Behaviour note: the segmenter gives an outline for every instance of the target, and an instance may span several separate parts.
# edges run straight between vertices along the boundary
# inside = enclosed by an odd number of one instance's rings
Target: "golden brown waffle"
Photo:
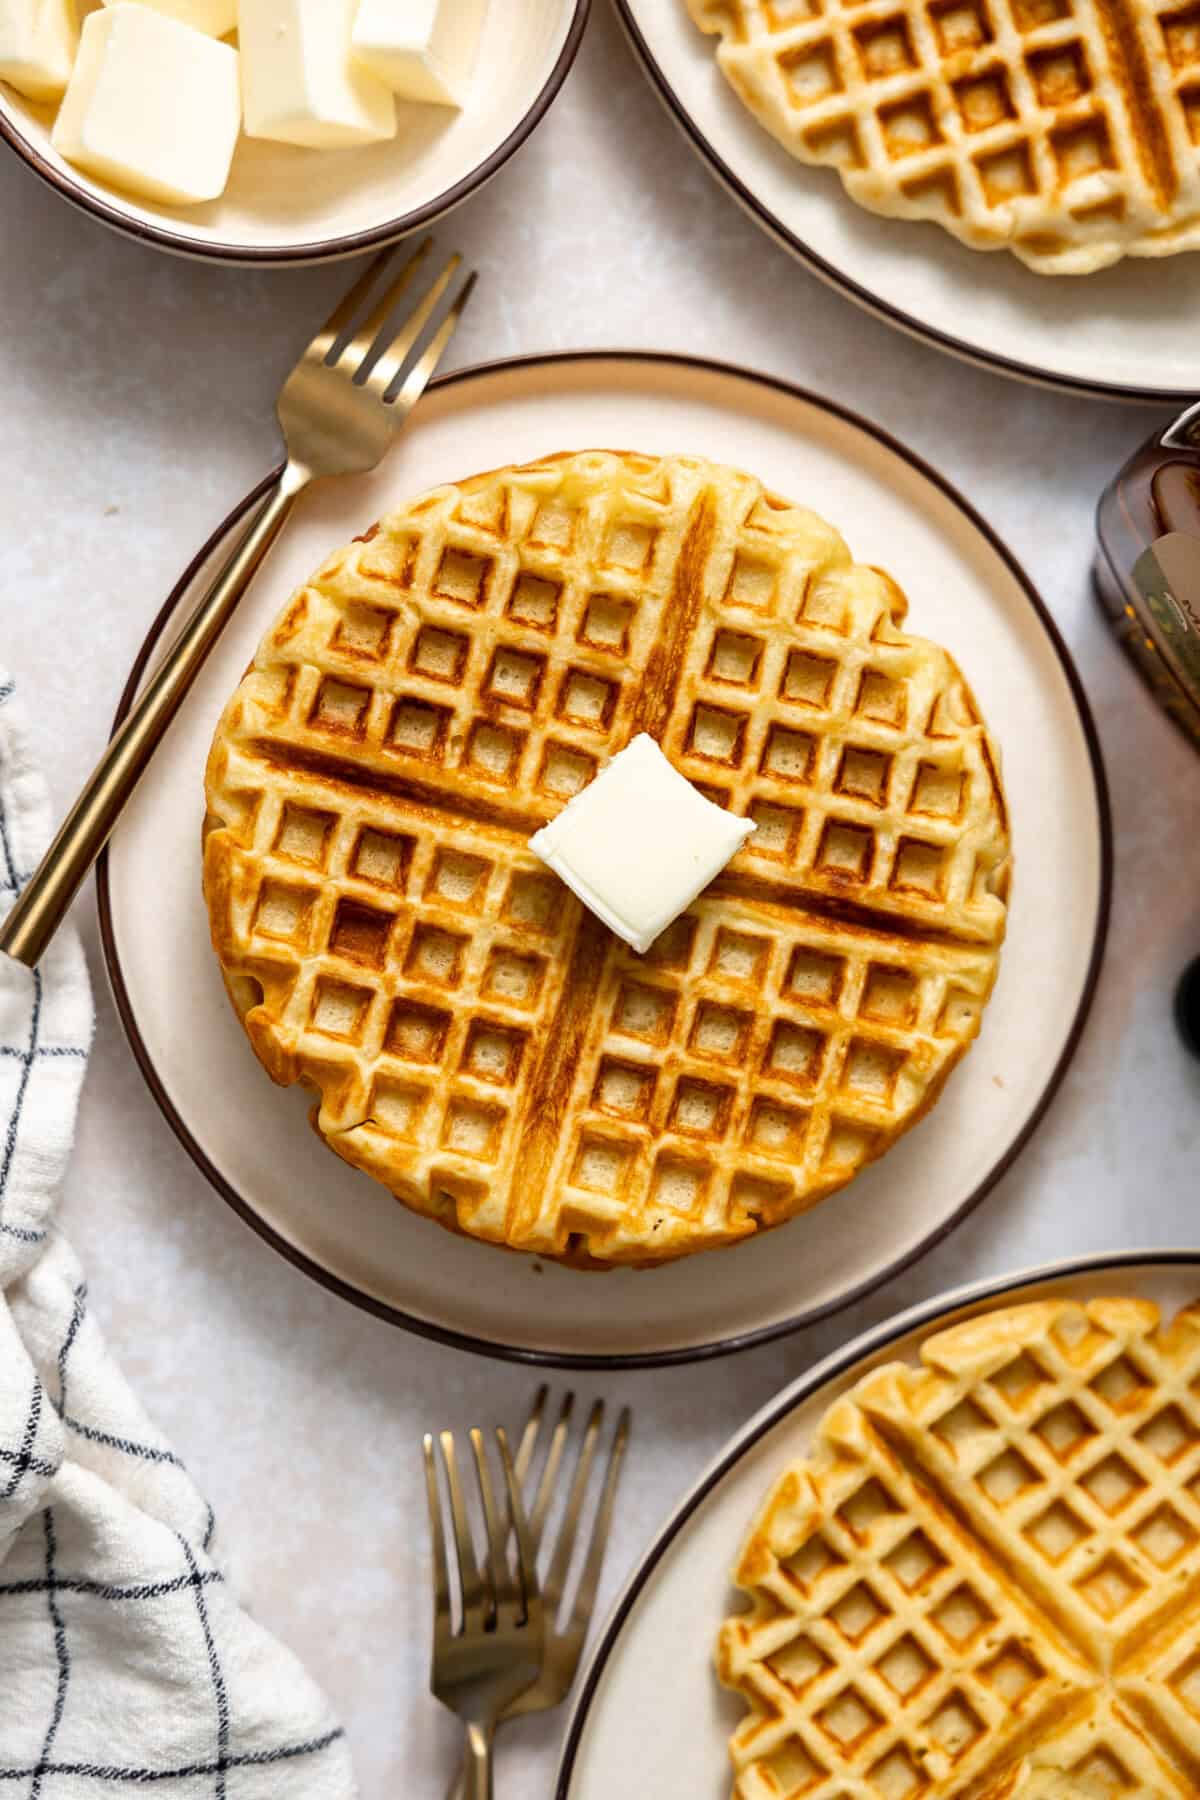
[[[482,1238],[575,1261],[644,1263],[730,1242],[788,1218],[841,1186],[923,1114],[979,1028],[1004,929],[1009,840],[994,751],[956,666],[941,649],[900,632],[905,598],[883,574],[855,565],[834,530],[744,475],[703,462],[594,452],[561,457],[435,489],[329,560],[272,627],[218,727],[208,768],[205,883],[216,950],[253,1045],[273,1078],[318,1089],[317,1127],[334,1149],[420,1211]],[[719,880],[639,959],[602,926],[529,851],[527,840],[636,732],[645,730],[708,795],[757,822],[757,831]]]
[[[919,1368],[898,1363],[877,1368],[827,1412],[808,1456],[781,1475],[753,1526],[733,1578],[751,1596],[751,1609],[724,1624],[719,1643],[718,1673],[752,1708],[732,1739],[737,1800],[1175,1800],[1200,1793],[1200,1304],[1163,1328],[1157,1307],[1142,1300],[1102,1299],[1087,1303],[1047,1301],[984,1314],[927,1340]]]
[[[707,32],[720,33],[719,66],[751,111],[792,154],[804,162],[835,167],[852,199],[885,216],[934,220],[975,249],[1007,248],[1038,273],[1088,273],[1129,255],[1160,256],[1200,247],[1200,6],[1190,0],[685,0],[694,21]]]

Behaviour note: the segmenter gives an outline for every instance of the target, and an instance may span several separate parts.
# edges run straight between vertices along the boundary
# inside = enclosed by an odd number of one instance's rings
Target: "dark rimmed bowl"
[[[440,106],[400,104],[397,138],[360,149],[322,152],[242,138],[237,151],[229,186],[220,200],[200,207],[172,208],[146,203],[95,180],[62,159],[50,142],[55,110],[32,102],[0,83],[0,138],[51,187],[79,208],[130,237],[177,254],[237,264],[296,265],[346,257],[394,242],[445,214],[485,184],[530,135],[553,101],[577,53],[591,0],[489,0],[471,100],[460,113]]]

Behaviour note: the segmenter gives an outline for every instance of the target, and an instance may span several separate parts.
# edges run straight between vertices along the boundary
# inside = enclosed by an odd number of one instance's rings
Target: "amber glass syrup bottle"
[[[1167,713],[1200,750],[1200,403],[1196,403],[1139,449],[1104,492],[1097,513],[1098,547],[1094,567],[1095,587],[1103,609],[1112,622],[1119,640]]]

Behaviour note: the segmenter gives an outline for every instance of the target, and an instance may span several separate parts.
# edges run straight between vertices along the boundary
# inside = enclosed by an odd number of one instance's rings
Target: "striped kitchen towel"
[[[171,1800],[348,1800],[355,1791],[346,1745],[325,1701],[297,1661],[244,1613],[224,1581],[214,1544],[214,1517],[175,1453],[149,1421],[107,1352],[77,1259],[53,1224],[54,1203],[70,1147],[92,1031],[92,998],[79,940],[66,929],[34,973],[0,955],[0,1800],[123,1800],[145,1785]],[[0,912],[7,910],[49,836],[46,789],[30,761],[10,681],[0,676]]]

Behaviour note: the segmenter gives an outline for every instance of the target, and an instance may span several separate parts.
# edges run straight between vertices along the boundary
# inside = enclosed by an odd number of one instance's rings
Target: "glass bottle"
[[[1098,549],[1093,567],[1098,598],[1121,643],[1167,713],[1200,750],[1200,405],[1198,401],[1138,449],[1103,494],[1097,512]]]

